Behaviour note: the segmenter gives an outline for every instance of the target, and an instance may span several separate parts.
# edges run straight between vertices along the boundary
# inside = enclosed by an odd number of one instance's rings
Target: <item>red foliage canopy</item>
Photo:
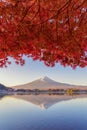
[[[34,59],[32,60],[37,60],[44,61],[45,64],[49,66],[53,66],[58,62],[62,65],[67,66],[67,65],[72,67],[75,68],[76,66],[85,67],[87,66],[87,0],[0,0],[0,67],[8,66],[6,65],[11,63],[10,62],[8,58],[9,56],[14,58],[16,63],[19,64],[19,62],[22,66],[24,64],[23,55],[26,55],[27,57],[31,57]]]

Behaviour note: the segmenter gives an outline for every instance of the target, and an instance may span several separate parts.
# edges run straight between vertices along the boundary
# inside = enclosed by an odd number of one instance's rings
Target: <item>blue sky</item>
[[[78,68],[74,70],[72,68],[68,67],[64,68],[64,67],[58,64],[55,65],[57,66],[50,68],[52,67],[48,67],[44,65],[44,63],[37,61],[32,61],[32,59],[26,59],[26,64],[23,66],[15,65],[14,63],[6,68],[0,68],[0,83],[1,83],[7,86],[12,86],[20,84],[24,84],[32,81],[42,77],[45,76],[47,76],[52,79],[56,81],[66,83],[80,85],[87,85],[87,67],[85,68]]]

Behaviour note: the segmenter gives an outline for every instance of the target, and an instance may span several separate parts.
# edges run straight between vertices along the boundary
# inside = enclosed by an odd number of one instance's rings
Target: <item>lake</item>
[[[85,95],[48,95],[44,94],[42,95],[22,95],[4,96],[0,96],[0,130],[87,130],[87,96]]]

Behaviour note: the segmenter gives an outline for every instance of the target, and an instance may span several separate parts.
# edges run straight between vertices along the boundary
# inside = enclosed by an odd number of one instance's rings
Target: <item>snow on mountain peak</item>
[[[46,80],[46,78],[48,77],[44,76],[39,79],[42,81]]]
[[[42,76],[44,77],[40,78],[41,81],[53,81],[51,79],[46,76]]]

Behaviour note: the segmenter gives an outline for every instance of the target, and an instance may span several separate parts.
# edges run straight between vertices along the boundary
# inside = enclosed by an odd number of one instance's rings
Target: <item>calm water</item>
[[[5,96],[0,98],[0,130],[87,130],[87,100],[86,96],[77,96],[51,95],[52,96],[46,95],[36,95],[38,96],[32,95],[24,95],[26,96],[21,95],[17,96]]]

